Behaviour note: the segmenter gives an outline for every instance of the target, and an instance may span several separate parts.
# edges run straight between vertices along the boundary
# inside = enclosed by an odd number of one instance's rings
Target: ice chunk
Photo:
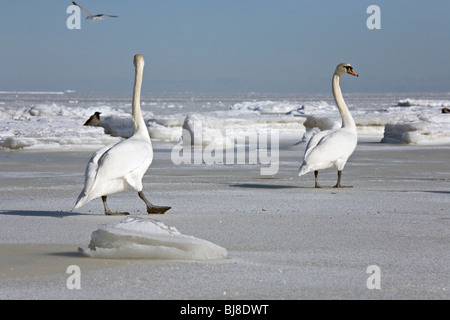
[[[79,247],[79,252],[86,256],[97,258],[123,258],[154,259],[185,260],[208,260],[223,259],[227,257],[227,250],[208,241],[181,234],[176,228],[168,226],[161,222],[149,218],[129,217],[118,223],[104,225],[92,233],[89,247],[85,249]]]
[[[431,116],[421,116],[419,120],[415,121],[410,121],[400,122],[393,124],[386,124],[385,129],[384,136],[381,142],[390,143],[404,143],[420,145],[450,145],[450,116],[444,115],[433,115]]]

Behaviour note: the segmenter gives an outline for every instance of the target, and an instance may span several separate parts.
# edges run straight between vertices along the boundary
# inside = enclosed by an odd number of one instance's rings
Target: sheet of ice
[[[147,218],[129,217],[124,220],[117,223],[100,226],[98,230],[94,231],[91,236],[89,247],[85,249],[79,247],[79,252],[89,257],[98,258],[122,258],[153,259],[184,260],[208,260],[223,259],[227,257],[227,253],[226,249],[205,240],[181,234],[176,228],[168,226],[161,222]]]

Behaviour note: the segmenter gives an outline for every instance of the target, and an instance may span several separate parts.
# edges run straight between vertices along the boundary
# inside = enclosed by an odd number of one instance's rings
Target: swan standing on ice
[[[145,64],[143,56],[138,54],[134,56],[135,76],[135,81],[133,93],[132,108],[132,115],[134,127],[134,134],[128,139],[113,145],[105,146],[93,154],[87,166],[85,174],[85,183],[84,188],[80,194],[74,208],[76,209],[96,198],[102,197],[105,215],[127,215],[130,213],[124,212],[111,212],[107,205],[106,200],[108,195],[120,192],[130,186],[136,190],[139,196],[145,203],[147,207],[147,213],[152,214],[163,214],[172,207],[166,207],[156,206],[150,203],[145,197],[142,191],[143,187],[142,182],[142,178],[153,160],[153,151],[150,136],[142,115],[140,105],[140,98],[144,64]]]
[[[314,171],[315,177],[315,188],[321,188],[318,182],[318,171],[336,166],[338,173],[337,184],[333,187],[338,188],[353,187],[341,185],[341,179],[342,171],[348,159],[356,148],[357,142],[357,132],[355,123],[343,98],[339,84],[342,76],[347,73],[358,77],[349,63],[342,63],[337,66],[332,79],[332,89],[335,100],[342,119],[342,127],[338,129],[321,131],[312,137],[308,143],[304,155],[304,159],[300,168],[299,177],[309,172]]]
[[[86,9],[82,7],[73,1],[71,2],[76,6],[77,6],[86,13],[89,15],[85,18],[88,20],[90,20],[94,22],[99,22],[97,21],[103,20],[104,15],[105,16],[110,17],[117,17],[119,16],[111,15],[101,14],[97,14],[95,15]]]

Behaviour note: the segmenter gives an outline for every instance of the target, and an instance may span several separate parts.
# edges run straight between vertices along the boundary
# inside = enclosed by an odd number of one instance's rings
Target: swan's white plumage
[[[335,166],[340,171],[342,171],[348,159],[355,150],[357,143],[357,135],[356,126],[343,98],[339,84],[341,76],[346,73],[356,75],[349,64],[344,63],[337,65],[333,78],[332,86],[336,103],[342,118],[342,127],[337,129],[322,131],[314,135],[309,141],[305,150],[303,162],[300,168],[299,177],[309,172],[321,170]]]
[[[85,175],[85,183],[84,188],[80,194],[76,203],[74,209],[78,208],[92,200],[103,196],[120,192],[124,190],[130,186],[139,192],[142,191],[142,178],[153,160],[153,151],[149,133],[141,114],[140,105],[140,93],[144,63],[144,58],[140,55],[136,55],[135,60],[136,74],[133,98],[133,114],[134,132],[133,136],[128,139],[112,145],[105,146],[93,154],[86,168]]]
[[[335,166],[339,170],[343,170],[346,162],[355,149],[356,145],[355,135],[347,130],[336,129],[338,130],[330,130],[322,131],[313,136],[309,142],[306,149],[302,166],[301,165],[299,176],[303,175],[309,172],[313,171],[326,169]]]

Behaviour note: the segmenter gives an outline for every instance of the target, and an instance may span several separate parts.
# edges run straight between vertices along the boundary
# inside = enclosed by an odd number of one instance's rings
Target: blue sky
[[[361,77],[347,81],[343,86],[347,92],[450,92],[450,1],[391,0],[387,1],[338,0],[151,0],[78,0],[79,4],[95,13],[113,14],[120,16],[95,23],[85,20],[86,15],[82,11],[81,30],[69,30],[65,24],[70,15],[65,12],[71,1],[59,0],[0,0],[0,91],[57,91],[69,89],[90,93],[127,93],[131,90],[134,70],[132,64],[133,55],[140,52],[146,58],[143,92],[162,93],[243,93],[252,92],[275,93],[318,93],[330,91],[330,79],[336,65],[341,62],[350,62]],[[381,10],[381,30],[369,30],[365,24],[370,15],[366,11],[370,5],[378,5]]]

